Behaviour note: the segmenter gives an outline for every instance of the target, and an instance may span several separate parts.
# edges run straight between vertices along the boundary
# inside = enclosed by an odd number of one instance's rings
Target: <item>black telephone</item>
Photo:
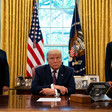
[[[85,92],[85,94],[90,95],[91,98],[95,101],[103,100],[104,97],[106,93],[110,86],[109,83],[105,82],[91,82]]]

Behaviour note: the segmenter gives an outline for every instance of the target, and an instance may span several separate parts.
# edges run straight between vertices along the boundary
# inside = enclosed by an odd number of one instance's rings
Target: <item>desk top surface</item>
[[[12,111],[14,112],[16,111],[29,112],[27,111],[31,112],[38,111],[38,112],[43,111],[50,111],[54,112],[61,111],[71,111],[69,112],[75,111],[84,112],[82,111],[87,112],[94,112],[92,111],[99,112],[99,111],[106,112],[104,111],[108,112],[111,112],[112,110],[112,101],[108,101],[98,102],[87,103],[83,104],[69,101],[69,96],[60,96],[61,100],[60,102],[37,102],[37,101],[40,97],[43,98],[48,98],[48,96],[46,97],[47,96],[31,95],[14,95],[4,96],[6,95],[2,96],[1,94],[0,99],[0,111],[4,111],[5,112],[6,110],[8,111]],[[49,96],[49,98],[54,98],[53,96]]]

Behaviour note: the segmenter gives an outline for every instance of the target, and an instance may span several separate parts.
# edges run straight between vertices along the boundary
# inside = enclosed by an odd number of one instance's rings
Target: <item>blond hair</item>
[[[47,58],[48,58],[50,54],[60,54],[62,58],[62,56],[61,51],[57,49],[52,49],[48,51],[47,54]]]

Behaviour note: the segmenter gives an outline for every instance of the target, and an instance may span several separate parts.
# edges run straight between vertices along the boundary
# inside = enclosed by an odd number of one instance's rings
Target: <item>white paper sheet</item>
[[[39,102],[60,102],[61,100],[61,98],[40,98],[36,101]]]

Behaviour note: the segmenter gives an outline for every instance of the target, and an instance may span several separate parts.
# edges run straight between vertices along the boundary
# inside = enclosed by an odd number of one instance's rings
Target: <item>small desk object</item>
[[[79,94],[71,94],[70,97],[70,101],[72,101],[80,103],[91,103],[92,101],[90,96],[89,95]]]

